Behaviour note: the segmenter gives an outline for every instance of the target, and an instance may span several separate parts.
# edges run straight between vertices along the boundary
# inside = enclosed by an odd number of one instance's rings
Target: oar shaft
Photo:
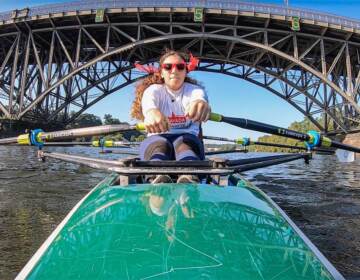
[[[206,151],[205,154],[206,156],[211,155],[225,154],[232,153],[247,153],[247,150],[243,149],[234,149],[230,150],[226,150],[212,151]]]
[[[341,143],[342,142],[334,141],[332,139],[331,143],[331,147],[342,149],[353,152],[358,153],[360,153],[360,148],[345,144]]]
[[[312,148],[315,147],[323,147],[327,148],[330,147],[337,148],[354,152],[360,153],[360,148],[335,141],[322,135],[318,132],[314,131],[309,131],[307,134],[271,125],[250,120],[241,118],[235,118],[223,116],[219,114],[211,113],[210,120],[218,122],[223,122],[242,128],[262,132],[304,141]]]
[[[253,130],[261,132],[266,133],[277,135],[304,141],[308,141],[310,140],[310,136],[306,134],[287,129],[278,127],[271,125],[258,122],[246,119],[241,118],[237,118],[225,117],[223,115],[222,119],[224,122],[246,129]]]
[[[251,145],[257,145],[268,146],[293,149],[307,150],[307,148],[305,147],[298,146],[294,146],[283,144],[272,143],[264,142],[253,141],[248,138],[240,138],[235,140],[221,137],[207,136],[203,136],[204,139],[221,141],[225,142],[229,142],[246,146]]]
[[[34,130],[27,134],[23,134],[16,137],[0,139],[0,144],[14,144],[16,143],[24,145],[32,145],[43,144],[44,141],[56,141],[70,139],[75,139],[73,138],[92,136],[109,134],[119,132],[131,131],[136,130],[140,131],[145,129],[144,124],[140,123],[135,125],[122,124],[110,125],[98,126],[65,130],[50,132],[44,132],[40,130]]]
[[[12,138],[8,138],[0,139],[0,144],[4,145],[6,144],[10,144],[17,143],[17,137],[10,137]]]
[[[124,124],[119,124],[117,125],[110,125],[90,127],[85,128],[81,128],[52,132],[42,133],[40,137],[42,141],[60,140],[71,139],[79,137],[93,136],[100,135],[109,134],[117,132],[122,132],[127,131],[136,130],[136,126]]]
[[[92,146],[95,147],[127,147],[136,146],[140,144],[140,142],[133,142],[121,141],[105,140],[102,144],[100,140],[96,140],[92,142]]]
[[[140,144],[140,142],[119,141],[108,140],[104,140],[103,145],[100,140],[94,140],[96,141],[88,142],[78,142],[74,141],[68,142],[47,142],[43,145],[48,146],[83,146],[102,147],[113,147],[128,148],[132,146],[135,146]]]
[[[45,146],[89,146],[93,143],[91,142],[49,142],[45,143]]]
[[[218,141],[227,142],[235,143],[237,141],[230,139],[221,137],[209,136],[203,136],[203,139],[214,140]]]

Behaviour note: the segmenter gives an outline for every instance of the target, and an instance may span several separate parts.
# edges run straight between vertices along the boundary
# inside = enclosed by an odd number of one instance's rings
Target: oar
[[[99,140],[95,140],[91,142],[47,142],[43,144],[46,146],[82,146],[103,147],[111,147],[124,148],[128,148],[132,146],[135,146],[140,144],[140,142],[117,141],[112,140],[108,140],[102,141],[100,138]]]
[[[309,131],[307,134],[283,128],[247,119],[242,118],[238,118],[228,117],[218,114],[212,113],[209,119],[216,122],[223,122],[242,128],[262,132],[281,136],[304,141],[311,148],[318,147],[322,147],[326,148],[331,147],[340,149],[352,152],[360,153],[360,148],[342,143],[331,139],[322,135],[316,131]]]
[[[29,133],[20,135],[16,137],[0,139],[0,144],[14,144],[43,146],[44,141],[53,141],[62,140],[80,137],[99,135],[109,134],[117,132],[122,132],[136,130],[141,131],[145,130],[144,123],[139,123],[134,125],[123,124],[99,126],[66,130],[51,132],[45,132],[39,129],[33,130]],[[353,152],[360,153],[360,148],[338,142],[326,137],[315,131],[309,131],[307,134],[287,129],[242,118],[238,118],[226,117],[212,112],[210,120],[217,122],[224,122],[239,127],[256,131],[278,135],[295,139],[305,141],[310,148],[319,147],[333,147]]]
[[[117,132],[123,132],[136,130],[141,131],[145,130],[144,124],[140,123],[135,125],[122,124],[98,126],[65,130],[50,132],[45,132],[40,129],[36,129],[26,134],[22,134],[17,137],[15,137],[0,139],[0,144],[12,144],[29,145],[42,146],[45,141],[56,141],[81,137],[110,134]]]
[[[273,143],[266,142],[254,141],[247,137],[240,138],[236,139],[230,139],[221,137],[207,136],[203,136],[204,139],[221,141],[225,142],[229,142],[240,145],[245,146],[255,145],[268,146],[275,147],[292,149],[305,150],[310,150],[306,147],[302,146],[295,146],[283,144]],[[312,150],[332,154],[334,153],[334,151],[327,149],[315,148]]]
[[[205,156],[215,155],[233,153],[247,153],[247,150],[243,149],[233,149],[229,150],[225,150],[209,151],[205,151]],[[108,153],[117,154],[122,154],[135,155],[139,155],[139,152],[133,151],[121,151],[105,150],[101,150],[103,151],[99,151],[99,153],[104,154],[110,154]]]

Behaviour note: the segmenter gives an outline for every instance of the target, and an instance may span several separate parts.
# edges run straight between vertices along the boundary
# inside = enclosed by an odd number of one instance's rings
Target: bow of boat
[[[254,186],[239,177],[231,177],[236,186],[228,186],[180,184],[163,184],[157,185],[143,184],[124,186],[117,185],[119,175],[113,174],[100,183],[73,209],[19,274],[17,279],[89,279],[97,276],[102,279],[128,279],[173,278],[179,279],[204,277],[214,279],[243,279],[343,279],[334,268],[275,204],[272,200]]]

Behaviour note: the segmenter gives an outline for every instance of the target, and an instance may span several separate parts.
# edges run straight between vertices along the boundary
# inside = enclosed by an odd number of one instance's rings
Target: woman
[[[168,50],[161,57],[159,62],[160,68],[157,72],[153,68],[145,70],[152,73],[136,86],[136,96],[132,108],[131,116],[144,122],[148,135],[147,139],[142,142],[140,146],[140,159],[145,160],[204,160],[204,148],[202,143],[198,138],[200,131],[200,123],[208,120],[211,112],[207,96],[202,87],[199,86],[196,81],[187,77],[187,73],[196,67],[198,60],[191,56],[190,63],[186,63],[187,59],[186,55],[178,51]],[[198,178],[195,176],[183,175],[178,178],[177,183],[197,182]],[[154,179],[153,183],[158,183],[171,182],[171,178],[166,175],[159,175]],[[145,69],[142,65],[137,68]]]

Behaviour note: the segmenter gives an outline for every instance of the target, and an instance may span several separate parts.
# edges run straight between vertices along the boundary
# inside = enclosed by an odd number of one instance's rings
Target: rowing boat
[[[115,172],[100,183],[74,207],[22,270],[16,279],[236,279],[344,279],[340,274],[280,208],[260,190],[239,176],[230,175],[227,187],[207,184],[161,184],[157,185],[143,184],[119,185],[119,175]]]
[[[240,176],[242,172],[301,159],[308,163],[311,158],[311,150],[333,148],[359,153],[360,148],[340,143],[315,132],[301,133],[249,120],[212,114],[212,121],[225,122],[240,127],[306,141],[307,152],[240,159],[208,158],[202,161],[142,161],[133,156],[119,161],[42,151],[46,142],[132,130],[142,130],[144,125],[117,125],[67,130],[47,133],[38,130],[12,138],[0,139],[0,143],[5,145],[17,143],[39,147],[38,157],[43,161],[49,158],[80,164],[112,172],[77,204],[43,244],[18,275],[17,279],[191,279],[344,279],[341,275],[271,198]],[[202,180],[200,184],[147,184],[146,175],[166,174],[174,177],[183,174],[199,175]]]
[[[341,275],[279,207],[264,193],[237,174],[240,172],[300,159],[309,160],[309,154],[290,154],[231,160],[212,159],[185,162],[165,161],[158,162],[142,161],[134,157],[120,160],[108,160],[50,152],[43,152],[41,157],[58,159],[116,172],[106,178],[78,203],[44,243],[18,275],[16,279],[152,279],[178,279],[189,278],[232,279],[322,279],[344,279]],[[165,184],[151,185],[144,182],[144,174],[167,174],[174,176],[182,173],[203,175],[202,184]]]

